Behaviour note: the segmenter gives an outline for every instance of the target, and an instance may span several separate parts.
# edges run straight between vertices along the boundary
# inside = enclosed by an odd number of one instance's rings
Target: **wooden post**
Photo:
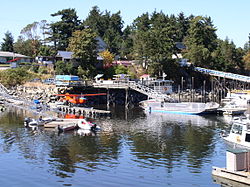
[[[178,102],[180,102],[180,85],[178,85]]]
[[[195,101],[194,100],[194,77],[192,77],[191,86],[191,102]]]
[[[213,80],[212,78],[211,85],[211,90],[212,98],[211,98],[214,103],[214,85]]]
[[[181,88],[182,98],[183,100],[183,96],[184,86],[183,88],[184,80],[182,76],[181,79]]]
[[[111,109],[110,108],[110,99],[109,88],[107,88],[107,110]]]
[[[128,88],[125,88],[125,93],[126,91],[125,95],[126,93],[125,98],[125,108],[128,109]]]
[[[224,76],[223,82],[223,86],[224,86],[223,91],[224,95],[223,93],[223,98],[227,97],[226,96],[226,83],[225,78]]]
[[[206,80],[204,80],[203,83],[203,102],[206,103]]]
[[[183,87],[183,80],[184,82],[183,77],[181,77],[181,89],[182,93],[184,88]]]

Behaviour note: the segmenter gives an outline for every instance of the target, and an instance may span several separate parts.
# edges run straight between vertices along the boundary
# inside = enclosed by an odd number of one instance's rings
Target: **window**
[[[246,142],[250,142],[250,134],[246,134],[245,140]]]
[[[240,125],[234,124],[232,128],[232,133],[238,134],[241,135],[242,133],[242,126]]]

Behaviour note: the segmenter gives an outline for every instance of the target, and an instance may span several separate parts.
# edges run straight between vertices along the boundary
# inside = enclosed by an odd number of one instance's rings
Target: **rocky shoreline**
[[[45,104],[50,102],[55,99],[55,94],[59,93],[58,92],[58,88],[54,85],[47,85],[40,83],[27,83],[23,85],[19,85],[13,88],[9,89],[9,94],[15,97],[17,97],[27,101],[39,100],[41,103]]]

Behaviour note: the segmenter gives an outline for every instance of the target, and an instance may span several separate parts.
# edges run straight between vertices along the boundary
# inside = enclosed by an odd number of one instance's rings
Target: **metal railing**
[[[149,100],[150,98],[152,99],[169,100],[173,100],[169,95],[165,94],[164,94],[153,89],[149,87],[148,86],[135,81],[125,81],[127,80],[123,81],[116,80],[112,81],[105,81],[94,83],[93,85],[97,87],[115,88],[130,88],[136,91],[148,96]]]
[[[194,67],[194,70],[200,72],[204,74],[206,74],[219,77],[235,80],[246,82],[250,82],[250,76],[246,76],[232,73],[225,72],[214,70],[198,67]]]

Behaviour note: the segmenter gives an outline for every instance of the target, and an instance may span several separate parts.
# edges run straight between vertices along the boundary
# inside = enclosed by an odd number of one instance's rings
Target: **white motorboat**
[[[248,90],[234,90],[230,92],[229,92],[225,98],[221,100],[223,106],[224,105],[233,104],[238,106],[236,107],[240,107],[244,108],[247,107],[247,106],[250,101],[250,91]]]
[[[229,101],[231,102],[224,103],[224,106],[219,108],[218,111],[220,111],[225,115],[239,115],[243,114],[247,111],[247,107],[245,107],[241,105],[240,105],[235,101]]]
[[[84,119],[79,119],[79,120],[77,124],[77,125],[80,129],[87,130],[95,131],[100,129],[100,127],[93,123]]]
[[[53,121],[55,121],[55,118],[42,118],[40,115],[39,119],[36,119],[28,117],[24,119],[24,126],[27,127],[35,128],[39,126],[42,126],[46,123]]]
[[[221,133],[221,137],[227,142],[234,146],[241,148],[250,148],[250,121],[249,116],[240,116],[242,117],[237,117],[233,118],[232,122],[232,126],[230,132],[228,133],[224,133],[226,132]]]
[[[147,111],[152,112],[171,113],[180,114],[195,115],[199,115],[209,113],[215,113],[219,107],[219,104],[214,102],[203,103],[197,102],[187,102],[173,103],[160,101],[153,99],[149,100],[147,100],[140,102],[140,106],[146,110]]]

